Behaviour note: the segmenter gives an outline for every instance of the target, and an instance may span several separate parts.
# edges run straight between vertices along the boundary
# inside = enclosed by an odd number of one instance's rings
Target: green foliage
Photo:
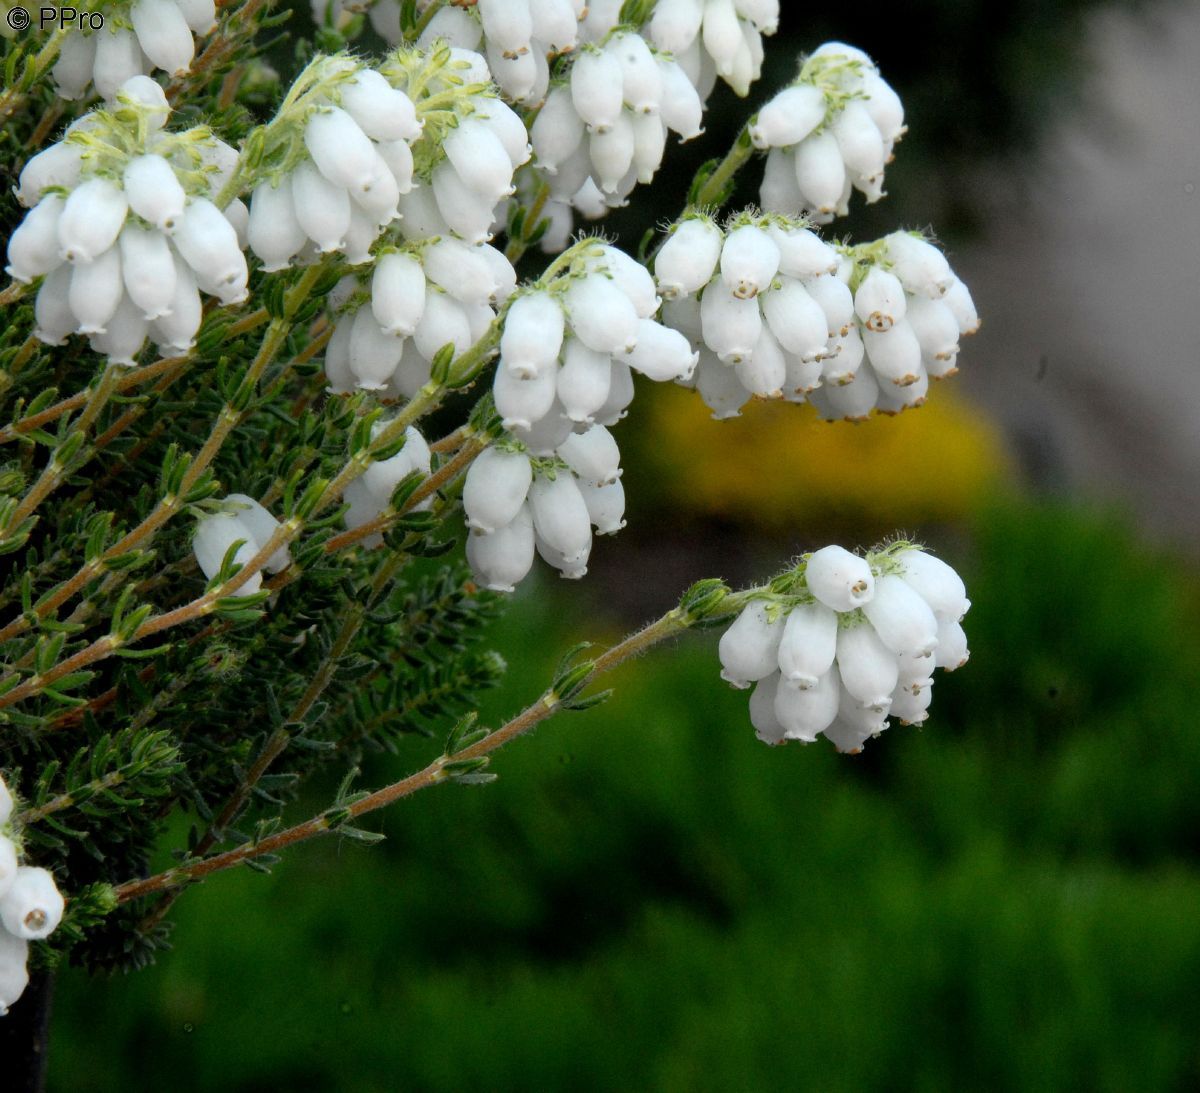
[[[557,722],[494,761],[501,782],[483,794],[444,791],[385,815],[386,844],[371,850],[322,843],[293,855],[274,879],[226,874],[181,903],[178,939],[188,943],[144,976],[99,987],[74,976],[61,982],[50,1088],[67,1090],[84,1073],[95,1093],[146,1084],[185,1090],[610,1089],[1028,1089],[1169,1090],[1191,1087],[1198,1072],[1196,983],[1200,977],[1200,864],[1188,835],[1200,820],[1193,788],[1200,776],[1192,690],[1200,671],[1200,587],[1182,568],[1134,547],[1120,523],[1053,508],[1020,507],[993,513],[974,530],[970,665],[940,682],[926,729],[895,728],[853,760],[822,746],[766,749],[752,737],[742,693],[719,686],[714,652],[702,642],[651,655],[616,677],[617,695],[600,714]],[[530,649],[524,635],[552,627],[553,608],[525,601],[495,640],[514,652],[513,680],[531,693],[550,676],[551,654]],[[100,1075],[88,1063],[102,1052],[108,1065]]]

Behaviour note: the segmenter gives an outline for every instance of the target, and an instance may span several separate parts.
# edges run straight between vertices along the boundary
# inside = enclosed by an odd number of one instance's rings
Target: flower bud
[[[553,370],[563,343],[565,324],[562,308],[557,300],[543,289],[521,295],[511,304],[506,315],[500,343],[502,369],[512,372],[518,378],[529,379],[545,370]]]
[[[551,549],[561,554],[565,563],[585,563],[591,548],[591,522],[585,503],[573,475],[559,471],[554,478],[544,475],[535,476],[529,489],[529,503],[537,536]]]
[[[870,601],[863,605],[863,610],[885,646],[895,655],[925,656],[937,647],[938,622],[931,608],[915,589],[897,575],[886,575],[876,580],[874,595]]]
[[[899,669],[896,655],[887,648],[871,625],[860,623],[839,629],[837,636],[836,647],[838,668],[844,688],[858,702],[869,705],[887,705],[898,681]]]
[[[781,684],[780,676],[778,671],[755,683],[749,702],[750,719],[759,740],[770,745],[777,745],[783,743],[785,739],[786,729],[775,713],[775,705],[778,689]]]
[[[183,260],[176,256],[174,288],[168,310],[153,321],[151,329],[152,336],[161,350],[165,353],[186,351],[192,347],[202,319],[202,305],[194,274]]]
[[[719,643],[719,656],[722,666],[721,677],[736,687],[745,688],[751,682],[763,679],[778,670],[778,651],[786,619],[781,612],[769,618],[768,603],[752,599],[722,636]]]
[[[579,483],[579,488],[592,523],[599,535],[614,534],[624,527],[625,493],[620,480],[615,480],[602,486],[598,486],[584,482]]]
[[[691,380],[699,359],[686,336],[679,332],[649,319],[639,319],[637,330],[637,344],[632,352],[625,358],[630,367],[654,381]]]
[[[810,84],[800,84],[781,91],[762,107],[750,124],[749,135],[755,147],[761,149],[786,147],[798,144],[811,134],[825,120],[826,106],[824,92]]]
[[[612,128],[622,114],[623,98],[623,72],[620,64],[611,53],[593,49],[584,49],[575,57],[570,74],[570,90],[576,113],[594,133],[602,133]]]
[[[58,57],[51,71],[59,96],[69,100],[80,99],[92,81],[97,41],[97,35],[71,34],[62,39]]]
[[[487,588],[494,591],[512,592],[532,567],[535,551],[535,538],[531,513],[528,504],[523,504],[512,522],[487,534],[474,531],[467,536],[466,549],[467,560],[477,579]]]
[[[713,281],[705,290],[701,298],[701,312],[705,344],[714,351],[723,362],[734,363],[751,355],[762,331],[762,317],[757,300],[739,298],[729,291],[723,282]]]
[[[413,141],[421,137],[422,125],[417,117],[415,107],[408,95],[390,85],[385,77],[378,72],[366,67],[359,69],[353,78],[338,87],[341,106],[367,137],[377,141]]]
[[[157,67],[175,77],[188,73],[194,56],[194,43],[191,30],[177,4],[171,0],[135,0],[129,9],[129,17],[143,53]]]
[[[740,299],[750,299],[769,288],[780,266],[780,251],[768,233],[756,226],[747,224],[737,228],[726,236],[721,252],[720,263],[721,278],[728,289]]]
[[[788,686],[804,689],[815,687],[821,677],[829,671],[834,662],[837,648],[838,622],[836,613],[820,603],[795,606],[787,616],[779,648],[778,665]]]
[[[840,698],[840,683],[837,667],[832,667],[821,675],[814,686],[804,689],[790,685],[782,679],[776,692],[774,710],[776,717],[785,730],[785,738],[810,743],[815,742],[817,735],[826,730],[836,717]]]
[[[124,291],[121,273],[120,252],[118,246],[111,246],[108,250],[99,255],[91,263],[75,265],[72,270],[69,295],[70,308],[78,320],[77,331],[84,334],[103,333],[109,320],[116,310]]]
[[[697,293],[711,280],[722,254],[724,238],[721,230],[711,219],[698,217],[685,220],[677,226],[667,238],[655,259],[654,270],[659,290],[664,298],[668,300]]]
[[[22,995],[28,984],[29,977],[27,968],[28,954],[28,942],[23,939],[13,936],[6,931],[0,930],[0,1017],[6,1016],[8,1010]]]
[[[468,527],[487,533],[492,532],[512,522],[524,504],[532,479],[532,468],[528,457],[525,453],[489,448],[481,452],[469,467],[465,477],[462,500]]]
[[[69,292],[73,269],[70,265],[59,265],[46,276],[38,292],[35,303],[35,336],[41,341],[50,345],[62,345],[68,335],[75,331],[77,322],[69,303]]]
[[[598,487],[615,482],[621,474],[619,448],[611,433],[603,426],[596,425],[581,433],[572,433],[557,449],[558,456],[563,459],[582,482]]]
[[[110,363],[131,367],[136,365],[136,356],[144,346],[149,324],[145,317],[128,295],[123,295],[114,313],[107,321],[105,332],[92,334],[89,340],[91,348],[96,352],[106,355]],[[172,278],[175,271],[172,266]]]
[[[379,390],[386,386],[398,366],[403,350],[402,340],[384,331],[376,320],[371,308],[363,307],[354,315],[349,344],[349,368],[358,381],[357,386],[367,390]]]
[[[828,324],[824,312],[799,281],[784,277],[778,287],[763,294],[761,301],[763,314],[767,324],[785,351],[811,361],[824,355],[828,339]]]
[[[267,544],[281,527],[280,523],[260,502],[245,494],[235,493],[227,496],[224,501],[235,508],[237,519],[252,536],[256,552]],[[291,562],[289,550],[285,543],[264,564],[263,569],[269,573],[276,573],[286,568]]]
[[[342,247],[350,227],[351,201],[346,190],[325,178],[312,163],[303,162],[298,165],[291,178],[294,208],[299,223],[307,235],[322,253],[337,251]]]
[[[112,247],[126,219],[128,204],[124,193],[113,180],[102,178],[94,178],[80,184],[67,198],[58,222],[58,236],[62,257],[70,263],[88,263]]]
[[[96,89],[105,100],[112,101],[120,87],[130,78],[143,73],[143,56],[137,36],[130,30],[113,26],[110,20],[110,25],[96,34],[96,49],[93,73],[93,79]]]
[[[7,248],[8,264],[5,271],[15,280],[27,284],[58,266],[62,260],[59,252],[58,225],[65,203],[61,194],[45,195],[24,218],[9,239]]]
[[[867,561],[836,545],[829,545],[808,556],[805,572],[807,587],[817,600],[835,611],[842,612],[854,610],[869,602],[875,590],[875,580]]]
[[[196,274],[199,283],[208,282],[216,286],[245,283],[247,276],[246,258],[240,248],[235,229],[223,213],[210,201],[204,198],[194,198],[188,204],[173,237],[174,244],[180,255]]]
[[[524,379],[509,368],[497,368],[493,385],[493,394],[497,411],[501,416],[505,428],[530,428],[549,413],[556,397],[556,377],[554,368],[546,368]]]
[[[371,141],[347,111],[332,106],[315,112],[309,117],[304,130],[304,142],[318,171],[329,182],[348,191],[360,190],[368,184],[374,172],[377,154]]]
[[[530,128],[530,137],[538,164],[543,170],[552,175],[557,173],[559,165],[570,157],[580,145],[584,132],[584,124],[575,108],[569,88],[564,85],[552,89]]]
[[[562,299],[565,306],[572,331],[586,345],[595,350],[613,354],[628,353],[636,347],[639,318],[631,300],[607,277],[598,273],[592,273],[572,280]]]
[[[910,324],[905,318],[890,327],[881,331],[866,329],[862,334],[865,350],[873,368],[885,389],[889,382],[899,387],[907,387],[924,378],[921,346]]]
[[[840,150],[833,134],[827,130],[809,137],[796,147],[794,157],[796,180],[808,206],[823,214],[832,214],[838,210],[846,183],[846,173]]]

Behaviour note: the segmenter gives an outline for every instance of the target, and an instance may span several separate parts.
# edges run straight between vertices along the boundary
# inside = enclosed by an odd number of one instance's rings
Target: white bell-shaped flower
[[[468,526],[486,534],[512,523],[525,501],[532,481],[532,466],[526,453],[488,447],[473,461],[466,474],[463,491],[463,506]]]
[[[829,336],[828,325],[825,313],[800,282],[790,278],[784,278],[778,287],[762,295],[761,304],[766,323],[785,351],[811,361],[824,355]]]
[[[194,198],[188,204],[173,237],[173,242],[179,253],[196,274],[197,280],[202,286],[226,286],[246,283],[248,273],[245,259],[234,228],[221,210],[206,198]]]
[[[225,501],[234,507],[239,521],[251,534],[257,547],[262,548],[276,534],[280,527],[280,523],[260,502],[245,494],[236,493],[226,496]],[[276,573],[287,567],[291,562],[290,552],[287,546],[283,544],[264,564],[263,569],[269,573]]]
[[[636,347],[639,318],[634,305],[612,280],[597,272],[572,280],[563,297],[572,330],[578,338],[592,349],[613,354],[628,353]]]
[[[837,272],[839,264],[839,254],[812,231],[806,228],[791,227],[785,228],[777,224],[769,224],[765,229],[780,251],[779,273],[799,279],[817,278],[825,274]]]
[[[48,194],[24,217],[9,239],[7,251],[8,263],[6,271],[14,280],[27,284],[58,266],[62,260],[58,235],[58,225],[65,203],[62,195]]]
[[[557,373],[556,392],[567,416],[574,422],[591,423],[608,399],[612,372],[610,356],[587,347],[575,337],[566,340],[562,353],[562,364]]]
[[[786,729],[775,713],[775,705],[778,689],[781,685],[780,674],[776,672],[757,682],[754,686],[749,702],[750,719],[759,740],[770,745],[778,745],[785,741]]]
[[[938,643],[938,622],[931,608],[916,590],[899,576],[890,573],[876,580],[873,598],[863,606],[863,610],[885,646],[896,655],[923,656],[933,652]]]
[[[492,204],[511,191],[513,166],[505,146],[489,124],[471,117],[461,118],[457,126],[448,133],[442,144],[448,159],[460,179],[472,190]]]
[[[84,334],[103,333],[120,302],[124,291],[119,247],[114,245],[87,264],[79,263],[73,266],[68,296],[71,309],[78,321],[77,331]]]
[[[887,330],[906,316],[906,298],[902,284],[895,275],[878,267],[873,267],[864,277],[854,295],[856,313],[869,331],[881,332]]]
[[[46,190],[53,187],[73,190],[79,183],[82,167],[82,147],[65,140],[51,145],[28,160],[20,172],[16,192],[19,203],[28,208],[37,204]]]
[[[369,183],[375,166],[376,152],[371,141],[348,112],[338,107],[332,106],[315,111],[309,118],[304,128],[304,142],[318,170],[330,182],[348,191],[360,190]]]
[[[375,318],[371,308],[363,307],[348,321],[352,323],[348,349],[348,361],[350,370],[357,380],[357,386],[366,390],[380,390],[387,386],[400,362],[404,344],[401,339],[384,331]]]
[[[809,137],[796,147],[793,156],[797,183],[807,205],[821,214],[832,214],[838,211],[846,185],[846,170],[836,138],[827,130]]]
[[[762,679],[778,670],[778,652],[786,620],[782,612],[775,612],[773,617],[766,602],[752,599],[722,636],[719,643],[719,658],[722,665],[721,677],[736,687],[745,688],[752,682]]]
[[[711,219],[698,217],[685,220],[677,226],[667,238],[655,259],[654,272],[659,291],[666,300],[695,294],[711,280],[721,257],[724,238],[720,229]]]
[[[513,301],[506,314],[500,344],[501,369],[512,372],[518,378],[529,379],[546,370],[553,370],[563,344],[565,325],[562,306],[548,291],[540,290],[523,294]]]
[[[496,408],[506,429],[522,428],[529,429],[549,414],[556,398],[556,377],[554,368],[546,368],[524,378],[507,368],[497,368],[493,384],[493,392]]]
[[[899,674],[897,656],[886,647],[873,627],[868,624],[859,623],[841,628],[837,636],[837,663],[843,686],[860,703],[875,705],[886,704],[897,685]]]
[[[598,486],[583,481],[579,485],[591,522],[599,535],[614,534],[625,526],[624,514],[625,506],[625,495],[620,479]]]
[[[819,549],[808,557],[805,569],[807,587],[817,600],[837,612],[850,611],[863,606],[871,600],[875,589],[875,579],[866,560],[835,544]]]
[[[924,378],[923,355],[920,343],[911,325],[905,318],[882,330],[865,329],[862,334],[865,349],[872,366],[885,389],[889,382],[898,387],[907,387]]]
[[[770,287],[780,265],[780,250],[768,233],[755,225],[745,224],[731,231],[725,238],[720,257],[721,279],[729,290],[740,299],[751,299]]]
[[[97,90],[104,99],[112,101],[123,84],[132,77],[143,74],[144,66],[143,55],[137,36],[133,31],[117,25],[115,20],[110,20],[102,31],[96,34],[96,47],[93,71],[93,81]]]
[[[197,562],[205,576],[210,580],[215,577],[228,550],[236,542],[241,541],[232,561],[239,566],[245,566],[253,559],[258,550],[253,536],[248,527],[235,515],[225,512],[219,512],[202,519],[197,523],[192,543]],[[261,573],[254,573],[233,595],[241,596],[251,595],[259,591],[262,581]]]
[[[951,671],[963,666],[969,658],[967,639],[963,627],[951,617],[944,617],[938,621],[936,660],[936,666]]]
[[[905,550],[897,557],[900,567],[899,574],[921,597],[938,616],[958,621],[966,614],[970,607],[970,602],[966,595],[965,584],[952,567],[939,558],[919,549]]]
[[[537,536],[554,551],[559,552],[567,563],[585,562],[591,548],[591,521],[584,501],[574,477],[570,473],[560,472],[553,477],[540,474],[534,477],[529,492],[529,503]]]
[[[420,262],[410,254],[399,252],[388,252],[376,261],[371,283],[371,310],[380,327],[389,335],[406,337],[414,333],[423,316],[426,303],[426,277]]]
[[[639,319],[637,329],[637,344],[625,359],[630,367],[654,381],[690,380],[694,373],[699,357],[686,336],[678,331],[648,319]]]
[[[27,940],[40,940],[50,935],[60,922],[64,911],[65,902],[56,885],[53,876],[44,868],[32,866],[20,866],[9,888],[0,900],[0,920],[9,934]]]
[[[535,554],[535,536],[532,517],[528,504],[523,504],[511,522],[488,533],[473,531],[467,535],[466,550],[467,559],[478,581],[485,587],[494,591],[510,592],[525,578],[532,566]]]
[[[369,138],[376,141],[412,141],[421,137],[422,123],[418,120],[414,104],[404,92],[392,87],[380,73],[365,67],[359,69],[352,79],[340,85],[338,91],[341,106]]]
[[[163,351],[185,351],[194,345],[194,340],[202,319],[202,305],[195,277],[189,266],[176,256],[175,263],[175,281],[169,309],[151,323],[152,336]]]
[[[784,679],[788,685],[802,689],[808,689],[817,685],[818,680],[827,673],[834,662],[837,648],[838,624],[837,614],[823,604],[814,603],[795,606],[787,616],[779,648],[778,663]]]
[[[784,728],[786,739],[811,743],[832,724],[837,714],[840,698],[840,681],[837,667],[833,666],[819,678],[814,686],[804,689],[789,685],[785,680],[781,680],[775,695],[774,711],[777,719]]]
[[[35,336],[41,341],[50,345],[62,345],[67,336],[75,332],[77,321],[70,305],[69,293],[73,270],[71,266],[63,264],[58,266],[45,277],[35,299]]]
[[[89,339],[90,346],[96,352],[106,355],[111,363],[131,367],[136,365],[136,356],[143,347],[149,328],[150,323],[128,295],[123,295],[113,315],[107,321],[104,332],[92,334]]]
[[[143,53],[157,67],[174,76],[186,75],[194,57],[195,46],[192,33],[180,9],[173,0],[134,0],[129,9],[129,18]]]
[[[798,144],[811,134],[826,118],[826,105],[824,93],[818,88],[810,84],[802,83],[781,91],[762,107],[750,124],[749,135],[756,148],[763,149],[785,147]]]
[[[0,774],[0,826],[6,824],[12,815],[14,808],[14,797],[2,774]],[[4,881],[0,876],[0,886]],[[0,873],[3,873],[3,867],[0,867]],[[1,849],[0,854],[4,854]]]
[[[570,78],[570,90],[576,113],[594,133],[602,133],[612,128],[622,114],[623,100],[623,72],[620,64],[614,56],[608,52],[589,48],[580,51],[572,64]]]
[[[280,179],[279,186],[272,186],[269,181],[262,182],[255,188],[251,202],[248,229],[248,243],[250,248],[262,261],[265,272],[274,272],[288,267],[293,259],[302,249],[308,237],[296,214],[292,191],[291,177]]]
[[[115,242],[127,216],[128,202],[120,186],[111,179],[97,177],[82,182],[68,196],[58,222],[58,235],[61,255],[67,262],[86,264],[110,249]]]
[[[674,60],[659,55],[656,59],[662,83],[662,96],[659,112],[663,124],[669,129],[677,133],[682,141],[691,140],[703,133],[703,120],[704,104],[696,88],[688,78],[681,65]]]
[[[563,459],[582,482],[599,487],[615,482],[621,474],[620,463],[620,452],[616,441],[608,429],[601,425],[595,425],[584,432],[571,434],[557,449],[557,454]]]
[[[705,290],[701,298],[701,314],[705,344],[724,362],[735,363],[751,355],[761,335],[763,323],[758,300],[736,297],[721,281],[713,280]]]

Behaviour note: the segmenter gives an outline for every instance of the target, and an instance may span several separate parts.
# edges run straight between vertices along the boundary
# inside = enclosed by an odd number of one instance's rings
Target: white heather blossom
[[[893,90],[881,79],[873,62],[863,52],[843,43],[833,42],[820,47],[805,61],[797,81],[770,100],[751,121],[749,132],[755,147],[769,151],[760,198],[764,209],[789,215],[808,214],[820,224],[846,212],[851,191],[857,188],[871,204],[883,196],[884,171],[895,144],[904,133],[903,111]]]
[[[969,605],[960,579],[949,566],[911,544],[900,542],[860,558],[834,545],[810,554],[794,573],[792,586],[752,598],[720,640],[721,676],[740,688],[756,682],[749,713],[759,739],[772,745],[791,740],[812,742],[822,733],[842,752],[858,752],[868,738],[885,730],[891,717],[905,724],[920,724],[928,717],[935,666],[953,670],[967,661],[966,638],[956,616]]]
[[[746,95],[752,82],[760,76],[763,50],[761,36],[773,34],[778,27],[779,0],[659,0],[647,28],[651,40],[657,48],[675,54],[690,72],[693,82],[705,99],[717,75],[728,83],[738,95]]]
[[[60,96],[69,99],[82,98],[92,83],[103,98],[113,102],[122,85],[133,76],[148,76],[159,69],[175,77],[189,72],[196,50],[196,37],[203,38],[216,28],[216,8],[212,0],[135,0],[128,8],[127,23],[109,17],[102,29],[86,32],[74,27],[67,31],[51,73]]]
[[[41,867],[23,865],[18,867],[16,874],[4,895],[0,899],[0,921],[8,933],[25,940],[42,940],[60,924],[65,904],[51,874]]]
[[[475,529],[467,536],[466,551],[467,559],[478,581],[486,588],[497,591],[511,592],[529,572],[533,564],[535,553],[535,534],[529,505],[523,503],[511,522],[487,534]]]
[[[236,543],[240,543],[233,556],[235,566],[243,567],[253,559],[259,548],[252,533],[246,523],[231,511],[222,511],[203,518],[197,523],[192,543],[197,562],[206,578],[211,581],[217,574],[228,551]],[[246,596],[258,592],[262,583],[261,572],[255,572],[233,595]]]
[[[234,222],[210,200],[237,153],[202,129],[175,134],[161,130],[160,107],[166,117],[161,88],[139,75],[118,93],[120,110],[106,115],[88,114],[73,125],[63,141],[29,161],[22,173],[17,195],[32,208],[10,239],[8,272],[18,281],[44,276],[35,304],[36,336],[50,344],[59,344],[73,332],[90,336],[92,348],[117,364],[134,366],[147,336],[165,353],[186,351],[192,345],[201,320],[201,290],[225,304],[240,303],[247,295],[248,271]],[[219,167],[216,173],[196,171],[196,156]],[[45,193],[50,185],[68,189],[67,195]]]

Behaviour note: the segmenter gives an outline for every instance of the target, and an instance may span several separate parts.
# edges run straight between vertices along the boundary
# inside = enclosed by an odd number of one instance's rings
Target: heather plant
[[[539,558],[567,579],[584,577],[595,539],[625,526],[618,426],[641,383],[689,385],[719,420],[754,398],[812,404],[822,418],[853,420],[920,407],[933,382],[956,372],[960,338],[979,326],[970,294],[931,240],[906,230],[859,244],[818,233],[853,200],[877,201],[905,121],[899,99],[861,50],[830,42],[800,60],[796,79],[733,134],[729,154],[704,166],[632,254],[591,226],[656,178],[670,136],[695,137],[717,80],[746,95],[779,15],[773,0],[495,0],[316,4],[308,29],[260,0],[138,0],[97,6],[86,22],[22,29],[6,44],[3,157],[13,179],[0,353],[0,549],[5,560],[0,605],[0,1009],[18,1001],[30,977],[66,957],[91,969],[136,969],[167,944],[170,907],[191,886],[235,865],[268,870],[285,848],[329,833],[372,842],[366,814],[437,784],[485,785],[494,751],[558,713],[602,704],[601,677],[632,656],[690,629],[722,625],[721,675],[752,692],[749,717],[766,743],[818,740],[854,754],[891,723],[926,720],[935,673],[966,662],[966,591],[951,567],[903,537],[859,554],[835,545],[797,556],[766,584],[736,591],[714,576],[687,589],[669,612],[609,649],[574,646],[540,695],[502,726],[478,724],[477,695],[502,681],[505,666],[479,634]],[[427,765],[381,789],[358,785],[360,756],[426,737]],[[286,814],[306,778],[332,770],[343,777],[334,799],[307,819]],[[728,209],[735,178],[764,152],[761,208]]]

